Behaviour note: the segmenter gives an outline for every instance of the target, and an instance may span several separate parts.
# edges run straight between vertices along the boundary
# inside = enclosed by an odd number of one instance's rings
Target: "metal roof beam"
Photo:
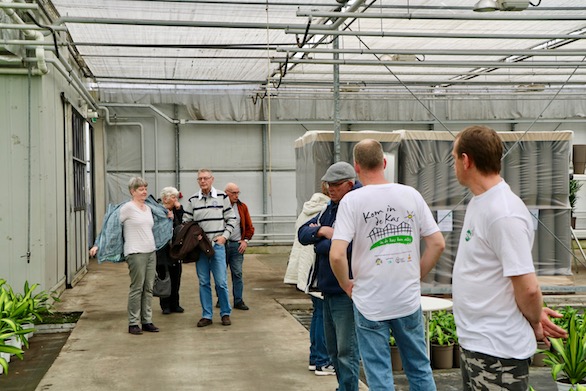
[[[148,26],[183,27],[204,28],[222,28],[245,29],[272,29],[281,30],[289,28],[305,29],[306,24],[263,23],[240,22],[204,21],[178,20],[133,19],[121,18],[110,18],[80,17],[66,16],[58,19],[54,24],[58,26],[68,23],[75,24],[115,25]]]
[[[343,17],[353,19],[390,19],[413,20],[472,20],[485,21],[490,20],[523,21],[549,20],[560,21],[577,21],[586,20],[586,14],[578,14],[580,13],[562,15],[548,14],[547,16],[541,15],[530,15],[523,13],[492,13],[448,14],[444,15],[434,14],[377,13],[355,12],[338,12],[316,11],[308,11],[298,10],[296,16],[305,17]]]
[[[314,35],[323,35],[356,36],[406,38],[439,38],[452,39],[456,38],[469,39],[504,39],[527,40],[542,40],[565,39],[585,39],[586,35],[572,34],[517,34],[465,33],[456,32],[446,33],[441,33],[432,31],[426,32],[402,31],[355,31],[343,30],[335,31],[319,29],[314,29],[310,28],[308,32]],[[304,34],[305,30],[288,28],[284,31],[288,34]]]
[[[389,61],[367,60],[344,60],[322,59],[307,59],[289,58],[288,63],[333,65],[332,64],[360,66],[378,66],[382,65],[389,66],[405,67],[409,66],[416,67],[459,67],[463,68],[478,67],[511,68],[565,68],[586,67],[586,62],[578,61],[550,61],[514,62],[486,61]],[[280,61],[272,59],[270,63],[280,63]]]
[[[578,56],[582,57],[586,55],[586,50],[546,49],[524,50],[487,50],[479,49],[475,50],[451,49],[377,49],[373,50],[361,49],[343,49],[321,48],[313,48],[283,47],[281,46],[276,48],[277,52],[323,53],[358,54],[382,54],[403,54],[426,55],[443,55],[466,56],[480,56],[495,55],[510,56],[517,55],[540,56]]]

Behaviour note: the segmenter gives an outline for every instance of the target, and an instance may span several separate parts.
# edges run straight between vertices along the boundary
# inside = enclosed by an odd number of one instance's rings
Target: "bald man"
[[[233,183],[228,183],[225,188],[226,195],[227,194],[237,219],[237,223],[226,245],[226,260],[231,272],[233,289],[233,308],[241,310],[248,310],[249,308],[245,303],[243,299],[243,278],[242,274],[243,260],[243,256],[254,233],[254,227],[247,206],[239,200],[240,190],[237,184]]]

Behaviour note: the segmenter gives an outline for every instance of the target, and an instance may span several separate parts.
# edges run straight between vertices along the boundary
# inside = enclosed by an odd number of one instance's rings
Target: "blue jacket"
[[[338,208],[338,204],[330,201],[324,210],[316,216],[301,226],[298,231],[298,238],[300,243],[304,245],[314,245],[316,256],[316,264],[317,286],[319,290],[325,295],[346,294],[340,286],[331,268],[329,260],[329,255],[331,244],[331,240],[326,238],[316,236],[320,226],[325,226],[333,227],[336,217]],[[348,250],[349,269],[351,265],[351,243]],[[319,224],[319,226],[310,227],[311,224]]]
[[[123,226],[120,220],[120,208],[129,201],[125,201],[116,205],[109,204],[104,219],[102,229],[94,244],[98,249],[97,257],[100,264],[105,261],[114,262],[120,262],[125,261],[124,252]],[[158,203],[151,194],[145,202],[151,209],[154,221],[153,233],[157,250],[161,248],[171,240],[173,231],[173,220],[168,217],[167,209]]]

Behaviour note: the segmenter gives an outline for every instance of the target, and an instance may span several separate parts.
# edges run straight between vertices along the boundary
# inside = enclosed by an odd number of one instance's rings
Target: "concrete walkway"
[[[156,297],[153,301],[154,322],[162,331],[158,333],[147,333],[137,336],[128,334],[126,309],[129,280],[126,264],[90,263],[89,272],[75,288],[64,292],[57,309],[61,311],[83,311],[83,314],[58,357],[37,388],[38,391],[60,390],[96,391],[101,390],[314,390],[335,390],[337,383],[334,376],[316,376],[307,369],[309,346],[308,332],[280,303],[290,300],[310,302],[305,295],[282,283],[288,254],[259,255],[249,254],[245,256],[245,300],[251,309],[247,311],[233,310],[231,326],[222,326],[216,308],[212,326],[197,328],[196,323],[201,317],[195,264],[184,265],[181,292],[181,304],[187,311],[182,314],[162,315]]]
[[[305,294],[282,282],[288,258],[288,247],[279,254],[246,254],[244,263],[245,291],[244,299],[251,309],[247,311],[232,310],[232,326],[221,326],[218,310],[214,308],[214,325],[198,329],[195,324],[201,317],[195,264],[184,265],[181,292],[181,304],[187,311],[182,314],[162,315],[156,297],[153,302],[154,322],[161,329],[161,333],[147,333],[137,336],[128,334],[126,309],[129,280],[126,264],[90,263],[89,272],[75,288],[64,292],[57,306],[58,311],[83,311],[83,314],[58,357],[38,386],[37,391],[207,390],[234,391],[292,390],[335,391],[337,383],[334,376],[317,376],[307,370],[309,347],[309,332],[285,308],[311,308],[311,302]],[[434,371],[438,391],[461,390],[459,369]],[[556,389],[548,368],[532,368],[530,381],[537,391],[552,391]],[[580,305],[586,304],[584,295],[548,296],[549,305],[558,306],[570,303]],[[410,388],[403,372],[395,372],[396,391],[406,391]],[[586,269],[576,275],[576,285],[586,285]],[[361,391],[368,389],[361,383]]]

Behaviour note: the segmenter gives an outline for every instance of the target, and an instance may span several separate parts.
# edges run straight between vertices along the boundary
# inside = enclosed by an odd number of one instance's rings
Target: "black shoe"
[[[165,315],[171,314],[171,312],[172,312],[170,308],[165,308],[162,310],[162,314]]]
[[[230,316],[228,315],[223,315],[221,319],[221,324],[224,326],[230,326],[231,324]]]
[[[149,324],[143,324],[142,326],[142,330],[148,332],[159,332],[159,328],[157,327],[152,323],[147,323]]]
[[[135,335],[139,335],[143,333],[139,326],[137,325],[130,325],[128,329],[128,332],[131,334]]]
[[[235,310],[236,309],[243,310],[249,310],[249,307],[242,301],[241,301],[234,305]]]
[[[219,301],[217,301],[215,306],[216,308],[220,308],[220,304]]]
[[[180,306],[178,306],[174,307],[171,311],[172,312],[178,313],[182,313],[186,310]]]
[[[198,321],[197,326],[198,327],[205,327],[211,325],[213,323],[211,319],[206,318],[202,318]]]

